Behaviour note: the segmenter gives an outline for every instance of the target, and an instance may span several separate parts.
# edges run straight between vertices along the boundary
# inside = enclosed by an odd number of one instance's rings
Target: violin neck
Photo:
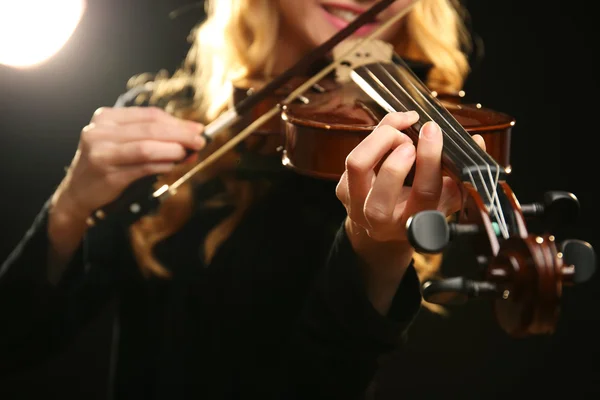
[[[433,121],[439,125],[444,135],[443,159],[444,167],[452,175],[464,182],[473,182],[475,175],[482,171],[500,180],[504,180],[507,174],[503,167],[498,164],[493,158],[478,146],[471,136],[408,67],[402,64],[378,62],[364,65],[354,68],[351,74],[352,79],[375,101],[388,112],[415,110],[420,116],[419,121],[407,132],[416,143],[420,129],[426,122]]]

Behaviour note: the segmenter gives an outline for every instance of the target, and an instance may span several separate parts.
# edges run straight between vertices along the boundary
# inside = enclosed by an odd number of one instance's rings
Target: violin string
[[[413,87],[430,106],[458,136],[475,154],[484,164],[487,168],[489,180],[492,186],[492,193],[490,196],[490,188],[487,187],[486,180],[483,176],[480,165],[475,162],[463,147],[459,146],[450,135],[442,129],[442,131],[469,159],[477,170],[482,181],[485,192],[491,206],[491,210],[496,218],[504,236],[508,238],[508,229],[503,211],[497,195],[497,191],[499,178],[499,165],[494,161],[496,168],[496,178],[493,177],[490,167],[490,163],[481,156],[477,150],[479,148],[467,132],[466,138],[458,132],[454,124],[450,123],[446,116],[430,103],[430,99],[409,80],[409,84]],[[396,86],[410,97],[405,88],[379,63],[375,64],[387,75]],[[386,87],[385,89],[396,101],[401,102]],[[427,116],[430,120],[434,120],[420,105],[419,107]],[[477,187],[469,170],[468,171],[473,185]],[[369,71],[373,74],[373,71]]]
[[[458,140],[462,140],[467,146],[483,163],[487,169],[489,182],[492,186],[491,188],[492,194],[491,194],[481,170],[481,166],[467,153],[466,149],[458,145],[451,135],[443,129],[444,136],[448,137],[468,158],[476,169],[483,185],[487,199],[490,201],[491,211],[495,216],[505,238],[509,238],[508,229],[500,202],[497,193],[500,167],[494,160],[493,162],[496,167],[496,176],[493,178],[491,170],[490,163],[480,155],[478,151],[479,147],[477,145],[467,132],[466,136],[461,135],[454,124],[450,123],[449,117],[440,112],[438,109],[431,104],[430,99],[409,80],[409,84],[414,88],[424,101],[428,103],[431,109],[439,115],[442,119],[454,132],[458,136]],[[399,89],[403,91],[408,95],[406,90],[381,64],[377,64]],[[430,120],[433,120],[432,116],[427,113],[422,107],[420,107]],[[468,171],[471,178],[471,183],[477,187],[469,169]]]
[[[198,163],[173,183],[170,185],[165,184],[153,192],[152,196],[159,199],[163,199],[176,193],[178,188],[198,173],[217,160],[224,154],[232,149],[243,140],[249,136],[257,129],[273,117],[285,107],[305,92],[316,83],[327,75],[343,62],[342,60],[366,43],[390,27],[402,18],[412,7],[412,5],[398,13],[383,23],[366,37],[362,38],[352,45],[339,59],[332,62],[298,87],[283,100],[279,103],[263,114],[240,132],[226,142],[214,152]],[[215,128],[215,132],[233,124],[236,121],[227,117],[223,119],[228,122],[223,123],[219,122],[216,125],[220,128]],[[228,113],[235,114],[235,109],[231,108],[216,119],[218,120]]]
[[[481,155],[481,150],[474,142],[471,136],[465,131],[463,132],[457,131],[455,124],[451,124],[448,120],[452,116],[448,115],[448,119],[444,118],[444,115],[435,107],[430,103],[430,98],[424,95],[423,91],[428,91],[428,88],[416,77],[411,69],[406,66],[402,58],[394,54],[395,61],[405,67],[405,70],[415,81],[409,79],[409,83],[421,96],[444,120],[455,132],[475,153],[487,167],[489,178],[493,188],[493,196],[491,197],[478,165],[472,160],[478,171],[486,192],[487,197],[501,229],[503,228],[503,234],[508,238],[508,228],[503,211],[497,192],[500,170],[499,164],[492,158],[488,157],[496,167],[496,175],[495,180],[492,176],[489,164]],[[394,84],[410,98],[411,98],[407,91],[380,63],[374,64],[379,66]],[[395,99],[398,103],[402,104],[383,84],[378,78],[377,80],[378,84],[387,91],[390,92],[390,96]],[[421,83],[422,89],[415,87],[414,81]],[[461,151],[466,154],[465,150],[459,147]],[[366,67],[372,75],[376,75]],[[444,109],[440,104],[440,109]],[[373,50],[378,51],[377,47]],[[477,187],[472,180],[473,185]],[[472,175],[468,172],[472,179]]]
[[[490,166],[490,162],[481,156],[481,149],[475,142],[471,136],[465,130],[463,135],[457,130],[458,122],[455,124],[450,123],[450,118],[452,118],[449,113],[445,115],[429,101],[432,99],[427,96],[414,85],[414,82],[409,80],[409,82],[418,93],[438,114],[444,120],[463,142],[467,144],[468,148],[474,152],[476,157],[480,159],[487,168],[489,182],[492,186],[492,194],[490,197],[489,189],[485,183],[486,182],[482,175],[479,165],[474,162],[475,166],[483,183],[486,194],[498,223],[499,226],[503,231],[505,238],[509,237],[508,228],[498,193],[498,182],[500,178],[500,165],[493,159],[491,159],[496,168],[496,176],[492,177],[492,172]],[[402,89],[399,82],[395,81],[390,73],[381,64],[379,65],[395,84]],[[466,155],[466,150],[462,148],[461,149]],[[406,69],[410,73],[410,69]],[[448,138],[451,135],[447,134]]]
[[[214,162],[224,154],[233,148],[279,112],[284,107],[288,105],[330,72],[339,65],[341,64],[343,58],[351,54],[361,46],[388,29],[410,11],[416,2],[415,0],[413,3],[387,20],[365,37],[358,40],[358,42],[350,47],[341,58],[332,62],[297,88],[281,102],[263,114],[244,129],[226,142],[214,152],[198,163],[182,176],[170,185],[165,184],[152,193],[152,197],[159,199],[163,199],[176,193],[178,188],[199,172]],[[236,111],[233,107],[224,113],[214,121],[205,128],[205,132],[213,123],[217,126],[210,136],[234,124],[237,117],[229,118],[226,114],[236,115]],[[372,8],[382,5],[387,2],[383,0]],[[223,121],[220,119],[224,116]]]
[[[508,232],[500,204],[495,201],[497,198],[496,191],[499,174],[498,172],[496,180],[492,179],[491,171],[489,167],[489,163],[480,157],[487,166],[490,179],[494,188],[494,196],[490,195],[489,188],[487,187],[486,180],[481,172],[481,167],[466,153],[465,149],[458,145],[450,135],[442,130],[445,136],[447,136],[467,157],[475,167],[478,172],[484,187],[488,200],[490,201],[491,209],[497,220],[502,233],[506,237],[508,237]],[[381,88],[389,94],[389,96],[401,104],[400,100],[385,86],[369,66],[364,66],[373,81]],[[401,90],[410,97],[410,96],[402,86],[393,78],[389,72],[378,63],[374,64],[381,67],[384,71],[397,86]],[[472,184],[476,187],[475,181],[470,170],[467,170]],[[432,121],[431,117],[420,105],[416,104],[426,116]],[[353,74],[353,77],[359,77],[359,74]],[[469,146],[469,142],[462,138],[466,142]],[[446,120],[445,122],[452,126]],[[391,107],[389,103],[387,107]],[[392,110],[396,111],[392,106]],[[439,115],[443,118],[443,115]]]
[[[336,33],[321,45],[316,47],[300,59],[289,69],[267,82],[265,86],[253,94],[248,96],[212,121],[204,129],[203,136],[210,139],[238,122],[243,116],[253,109],[271,94],[275,92],[294,76],[305,73],[308,68],[332,50],[361,26],[369,22],[372,18],[391,5],[395,0],[380,0],[342,29]],[[385,21],[368,35],[360,40],[366,42],[392,26],[411,10],[418,0],[414,0],[403,9]]]

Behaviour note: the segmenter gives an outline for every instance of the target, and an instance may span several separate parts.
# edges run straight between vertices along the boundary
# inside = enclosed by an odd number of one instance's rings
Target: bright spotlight
[[[54,1],[44,0],[0,0],[0,63],[11,67],[24,68],[35,66],[47,60],[59,51],[72,35],[80,21],[85,9],[86,0],[58,0]]]

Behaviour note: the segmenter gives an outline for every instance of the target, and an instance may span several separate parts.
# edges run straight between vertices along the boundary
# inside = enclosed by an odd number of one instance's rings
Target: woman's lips
[[[349,21],[331,13],[329,10],[337,9],[341,11],[348,12],[352,12],[357,18],[359,14],[358,10],[332,4],[332,5],[323,6],[322,8],[325,17],[328,22],[333,25],[336,29],[340,30],[344,28],[350,24]],[[367,35],[373,31],[378,25],[377,23],[370,23],[362,26],[357,30],[355,31],[354,35],[361,36]]]

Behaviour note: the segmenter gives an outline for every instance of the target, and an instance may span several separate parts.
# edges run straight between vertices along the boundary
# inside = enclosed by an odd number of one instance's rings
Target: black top
[[[155,255],[174,273],[171,280],[143,277],[133,256],[125,228],[114,223],[101,225],[90,230],[59,282],[53,283],[47,275],[48,238],[47,231],[48,203],[43,208],[24,238],[0,268],[0,368],[12,371],[39,361],[61,350],[112,299],[119,303],[113,331],[113,348],[110,396],[117,399],[313,399],[320,398],[349,400],[362,397],[376,371],[379,357],[392,352],[403,342],[405,333],[421,304],[420,286],[414,267],[410,266],[398,290],[389,314],[385,318],[373,308],[366,295],[360,270],[343,226],[345,210],[335,195],[335,184],[284,171],[268,195],[252,207],[236,230],[217,252],[210,266],[205,266],[199,245],[208,231],[232,210],[225,208],[210,211],[198,206],[190,220],[180,231],[157,246]]]

